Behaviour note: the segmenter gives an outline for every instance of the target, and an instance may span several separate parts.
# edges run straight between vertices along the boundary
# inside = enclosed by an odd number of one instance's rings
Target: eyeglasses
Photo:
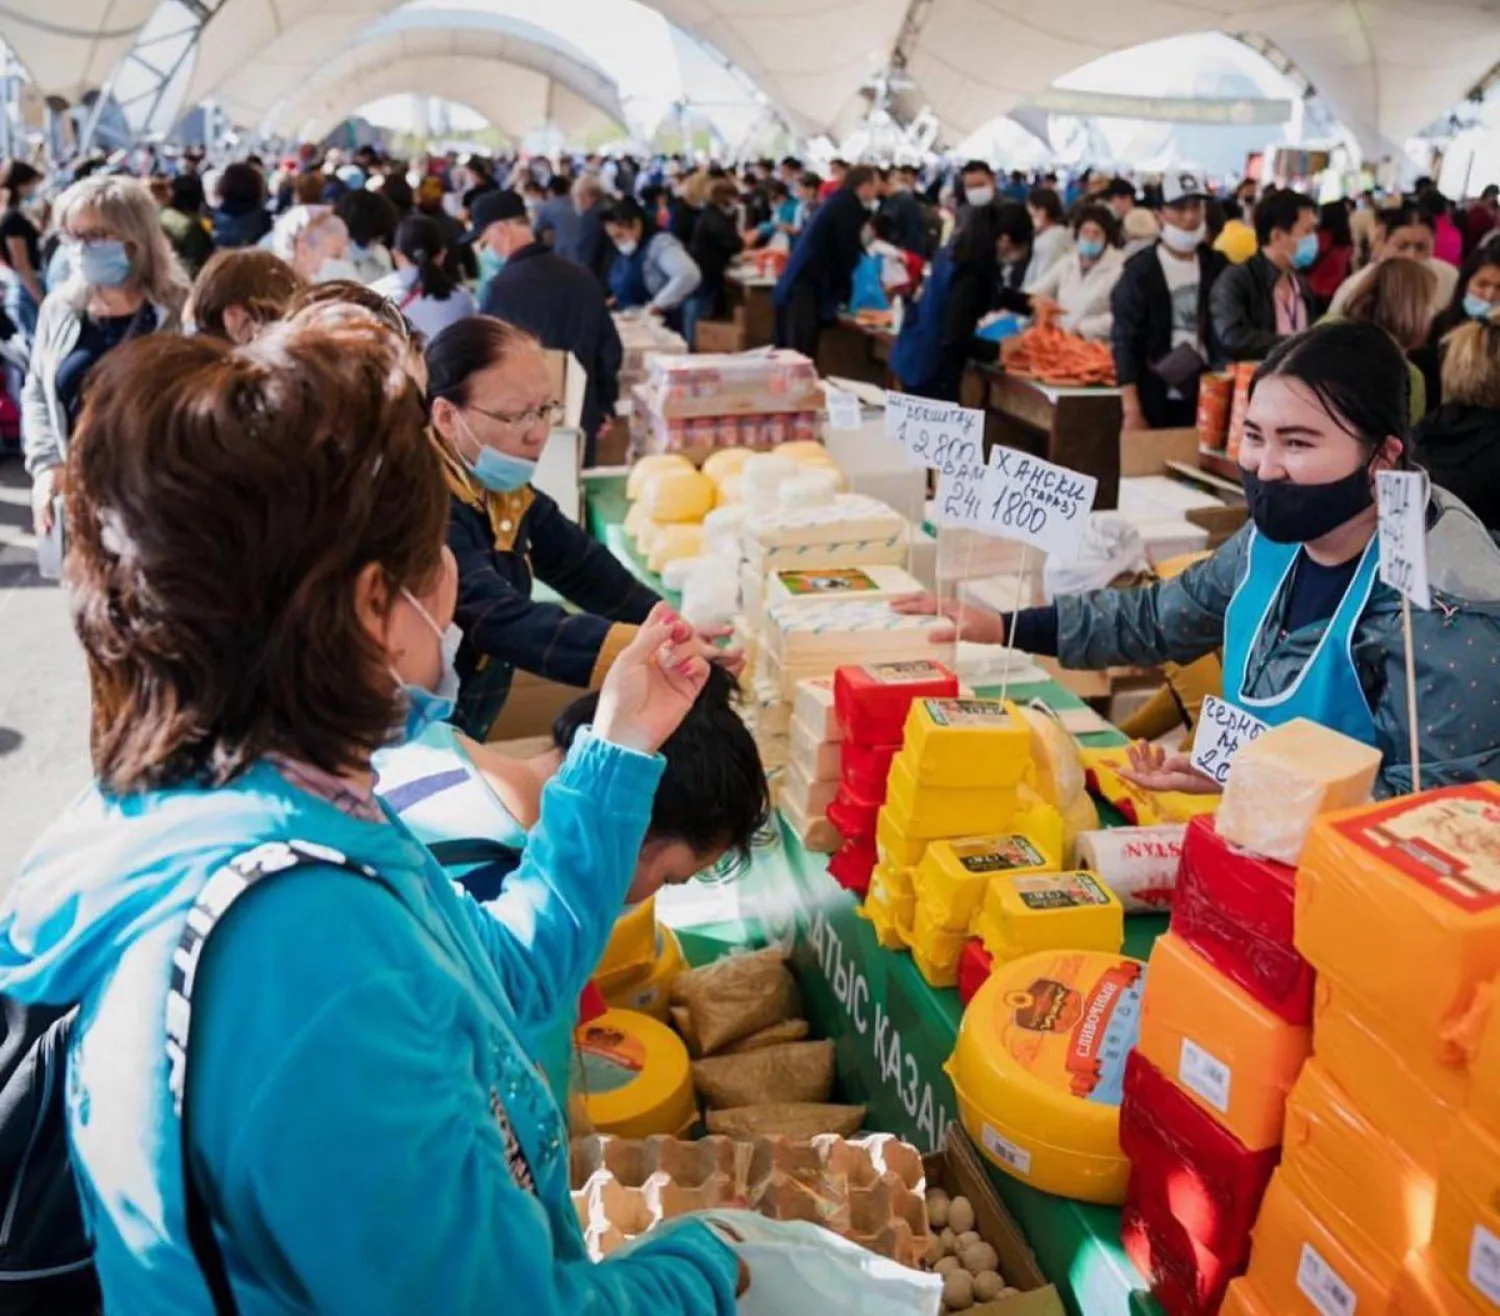
[[[469,408],[511,429],[528,429],[538,423],[544,423],[550,428],[557,426],[561,421],[564,409],[560,402],[550,401],[541,405],[514,412],[496,412],[471,404]]]
[[[70,232],[65,235],[67,241],[81,245],[91,245],[115,240],[117,235],[107,229],[92,229],[84,232]]]

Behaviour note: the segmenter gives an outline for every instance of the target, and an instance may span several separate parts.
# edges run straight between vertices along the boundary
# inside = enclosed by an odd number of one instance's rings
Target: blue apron
[[[1225,699],[1274,727],[1298,717],[1309,719],[1372,746],[1377,746],[1376,727],[1352,657],[1353,635],[1377,578],[1378,540],[1372,539],[1347,590],[1318,645],[1288,688],[1276,695],[1257,699],[1246,693],[1248,666],[1260,635],[1268,625],[1275,625],[1273,611],[1302,553],[1302,544],[1274,544],[1252,529],[1248,548],[1246,571],[1231,600],[1225,618],[1224,685]]]
[[[609,282],[611,292],[619,309],[629,309],[646,305],[651,300],[645,277],[645,267],[647,243],[643,240],[631,255],[619,254],[610,269]]]

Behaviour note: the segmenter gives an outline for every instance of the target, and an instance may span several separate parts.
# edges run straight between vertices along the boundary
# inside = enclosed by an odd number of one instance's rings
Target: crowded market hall
[[[0,24],[0,1316],[1500,1316],[1500,12],[1492,0],[1060,1],[554,0],[8,0]]]

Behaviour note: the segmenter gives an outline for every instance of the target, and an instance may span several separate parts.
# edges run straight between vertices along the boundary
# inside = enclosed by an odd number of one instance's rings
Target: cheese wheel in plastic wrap
[[[638,458],[627,475],[626,497],[633,502],[641,497],[646,483],[650,478],[661,471],[675,469],[692,469],[691,463],[680,454],[652,454]]]
[[[1187,824],[1163,824],[1149,827],[1125,827],[1085,832],[1077,837],[1077,863],[1095,874],[1122,902],[1127,913],[1164,912],[1171,907]]]
[[[711,560],[705,555],[697,555],[689,557],[672,558],[666,562],[661,571],[663,585],[669,591],[680,593],[693,572]]]
[[[1098,830],[1100,826],[1098,810],[1091,796],[1084,790],[1059,807],[1063,824],[1063,864],[1066,869],[1086,867],[1078,855],[1078,839],[1084,834]]]
[[[660,573],[668,566],[680,559],[699,557],[702,552],[704,532],[701,524],[672,524],[663,526],[657,535],[650,551],[648,562],[650,570]]]
[[[738,474],[750,457],[754,455],[753,450],[739,447],[717,449],[706,458],[701,469],[703,474],[718,484],[729,476]]]
[[[780,506],[789,509],[813,508],[826,505],[834,499],[838,492],[839,476],[836,470],[809,470],[782,483],[779,492]]]
[[[1037,790],[1047,802],[1061,808],[1086,790],[1085,772],[1077,742],[1062,726],[1059,721],[1041,708],[1027,707],[1020,710],[1031,729],[1032,755],[1038,770]]]
[[[635,539],[635,546],[638,554],[645,556],[649,555],[663,527],[657,522],[648,516],[643,516],[639,523]]]
[[[831,462],[832,458],[825,446],[814,440],[796,440],[776,446],[772,455],[789,458],[800,463],[813,462]]]
[[[717,508],[740,505],[741,499],[741,487],[742,477],[738,474],[732,474],[722,478],[716,485],[715,504]]]
[[[699,523],[714,506],[716,491],[713,482],[690,466],[662,471],[647,478],[642,487],[640,501],[654,521],[666,524]]]
[[[622,528],[627,538],[633,543],[637,543],[644,525],[651,519],[644,506],[640,502],[636,502],[631,505],[625,517]]]

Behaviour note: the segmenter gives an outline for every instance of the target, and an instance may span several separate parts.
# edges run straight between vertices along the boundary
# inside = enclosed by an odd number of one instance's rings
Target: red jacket
[[[1333,246],[1330,234],[1322,231],[1319,235],[1319,257],[1307,274],[1308,287],[1325,307],[1331,300],[1338,288],[1349,276],[1353,250],[1351,246]]]

